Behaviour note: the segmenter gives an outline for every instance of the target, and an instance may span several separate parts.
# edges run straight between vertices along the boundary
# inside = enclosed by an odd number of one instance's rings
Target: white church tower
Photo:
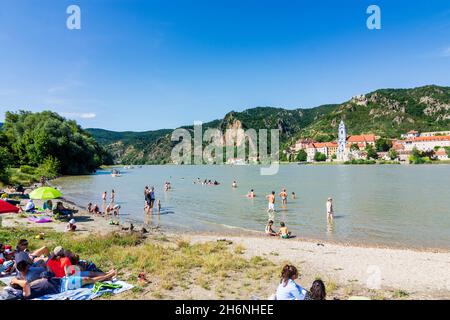
[[[340,121],[338,132],[338,141],[337,160],[340,161],[346,161],[346,143],[347,137],[345,124],[344,124],[343,120]]]

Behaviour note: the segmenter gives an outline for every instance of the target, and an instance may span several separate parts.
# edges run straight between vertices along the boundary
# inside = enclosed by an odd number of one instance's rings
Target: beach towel
[[[134,287],[134,286],[125,282],[117,280],[113,282],[109,281],[103,283],[118,285],[122,286],[119,288],[101,290],[95,293],[93,291],[94,285],[92,284],[75,290],[71,290],[61,293],[52,295],[48,295],[44,296],[34,299],[35,300],[91,300],[99,297],[106,293],[114,295],[130,290]]]
[[[93,293],[94,284],[89,285],[75,290],[70,290],[62,293],[50,295],[46,295],[33,300],[91,300],[99,297],[106,293],[114,295],[130,290],[135,286],[128,283],[118,280],[113,282],[107,281],[102,283],[108,284],[112,284],[114,288],[108,288],[102,289],[97,292]],[[2,290],[4,292],[0,292],[0,300],[20,299],[22,298],[20,290],[18,291],[8,286]],[[6,277],[1,277],[0,280],[1,281],[8,285],[14,276],[10,276]]]
[[[38,217],[32,216],[34,217],[29,217],[28,220],[35,223],[45,223],[52,222],[52,219],[48,217]]]

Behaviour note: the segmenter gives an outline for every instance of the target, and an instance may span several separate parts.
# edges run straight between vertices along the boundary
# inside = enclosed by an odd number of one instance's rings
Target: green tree
[[[360,150],[358,144],[356,143],[352,143],[350,147],[350,151],[356,151]]]
[[[53,170],[56,169],[62,174],[80,174],[92,172],[102,164],[108,164],[111,159],[107,152],[100,147],[97,142],[74,121],[65,119],[57,114],[49,111],[34,113],[23,111],[16,113],[6,112],[4,125],[2,129],[7,138],[12,151],[14,165],[28,165],[36,167],[43,165],[45,170],[49,169]]]
[[[297,153],[296,160],[300,162],[304,162],[307,161],[307,154],[305,150],[302,149]]]
[[[321,162],[326,161],[326,157],[327,158],[325,154],[318,152],[316,152],[314,156],[314,160],[318,162]]]
[[[390,150],[391,147],[392,149],[392,141],[388,139],[384,138],[381,138],[377,140],[375,144],[376,151],[381,152],[386,152]]]
[[[444,147],[445,150],[448,156],[449,158],[450,156],[450,147]]]
[[[394,160],[398,158],[398,153],[395,149],[391,148],[388,153],[388,157],[389,156],[391,160]]]
[[[378,155],[375,149],[372,145],[368,144],[365,149],[365,150],[367,153],[367,159],[378,159]]]

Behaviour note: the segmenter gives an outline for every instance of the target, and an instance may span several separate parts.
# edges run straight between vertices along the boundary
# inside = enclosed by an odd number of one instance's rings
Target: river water
[[[450,248],[450,165],[444,165],[366,165],[357,166],[341,165],[281,165],[278,174],[271,176],[262,176],[258,166],[144,166],[126,170],[121,168],[122,176],[114,178],[106,171],[99,170],[95,175],[59,178],[54,183],[61,188],[66,198],[82,205],[92,202],[101,205],[101,193],[107,190],[109,196],[112,188],[116,193],[116,202],[121,205],[121,220],[151,223],[165,227],[189,231],[242,230],[263,231],[268,217],[265,196],[273,190],[278,194],[282,188],[286,188],[289,195],[287,207],[281,207],[281,199],[277,196],[275,220],[276,228],[280,221],[284,221],[292,233],[300,237],[359,244],[373,244],[419,248]],[[143,188],[147,185],[155,187],[156,195],[162,206],[161,214],[149,217],[143,213]],[[326,200],[329,196],[334,198],[335,223],[329,224],[326,219]],[[198,178],[216,180],[222,184],[216,186],[208,186],[194,183]],[[172,191],[163,192],[164,181],[171,181]],[[250,189],[254,189],[257,198],[250,199],[245,196]],[[230,186],[235,179],[239,186],[234,189]],[[290,199],[293,191],[297,194],[296,200]]]

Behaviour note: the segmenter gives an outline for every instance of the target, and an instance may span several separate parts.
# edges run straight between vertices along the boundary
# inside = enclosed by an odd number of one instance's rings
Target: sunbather
[[[89,284],[93,284],[97,282],[105,281],[113,279],[117,274],[116,270],[111,270],[105,275],[93,278],[74,276],[59,278],[44,278],[38,279],[29,283],[25,280],[22,280],[15,278],[11,281],[11,286],[20,287],[23,291],[23,295],[24,299],[34,299],[49,294],[55,294],[65,292],[69,290],[75,290]]]
[[[71,266],[70,258],[66,257],[64,248],[60,246],[58,246],[53,250],[53,254],[48,258],[47,265],[48,271],[52,272],[57,278],[61,278],[65,276],[66,276],[66,266]]]

